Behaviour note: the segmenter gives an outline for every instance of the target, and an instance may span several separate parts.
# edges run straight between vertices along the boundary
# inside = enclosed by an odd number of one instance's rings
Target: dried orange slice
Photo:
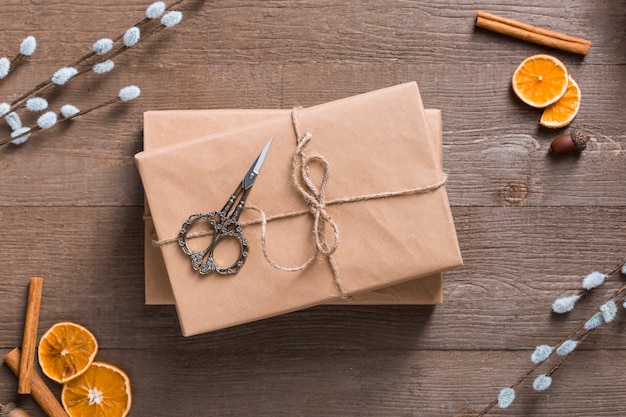
[[[512,87],[517,96],[524,102],[533,107],[540,108],[544,108],[560,99],[566,91],[568,83],[568,73],[564,64],[556,58],[550,55],[542,54],[527,57],[517,68],[514,72],[512,78]]]
[[[129,413],[132,403],[132,398],[129,378],[122,370],[115,366],[104,362],[93,362],[84,373],[64,385],[61,394],[61,402],[69,417],[124,417]]]
[[[579,109],[581,100],[581,92],[579,87],[570,75],[568,81],[568,85],[565,94],[556,102],[545,108],[540,120],[540,125],[550,128],[560,128],[569,125],[575,117]]]
[[[88,368],[95,358],[98,348],[97,342],[92,333],[82,326],[69,322],[61,322],[55,324],[45,332],[40,341],[38,349],[38,360],[44,374],[56,382],[64,383],[78,376]]]

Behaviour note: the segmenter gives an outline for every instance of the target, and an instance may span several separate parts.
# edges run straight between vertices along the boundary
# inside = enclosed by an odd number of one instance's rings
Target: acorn
[[[575,129],[569,134],[565,134],[558,137],[553,140],[550,147],[550,152],[557,155],[561,155],[580,152],[586,148],[587,141],[589,140],[589,136],[583,129]]]
[[[6,404],[0,404],[0,417],[30,417],[30,414],[22,409],[17,407],[14,403],[10,403]]]

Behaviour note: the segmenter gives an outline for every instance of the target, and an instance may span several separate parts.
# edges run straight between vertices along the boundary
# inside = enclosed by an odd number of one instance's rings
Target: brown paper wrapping
[[[259,223],[244,227],[251,248],[246,263],[238,274],[230,276],[199,276],[191,267],[189,257],[183,254],[177,242],[160,245],[169,277],[183,334],[188,336],[269,317],[335,300],[339,295],[338,281],[347,294],[356,294],[409,281],[461,265],[462,261],[444,186],[430,191],[326,206],[326,210],[340,230],[340,243],[332,259],[338,273],[334,274],[328,259],[320,256],[307,269],[297,272],[287,272],[274,268],[262,255]],[[431,186],[443,179],[439,155],[431,139],[417,84],[409,83],[296,111],[300,132],[310,132],[313,136],[304,153],[323,155],[330,167],[330,177],[326,190],[326,201],[407,191]],[[219,210],[270,137],[274,137],[274,141],[246,204],[260,208],[269,217],[308,210],[302,198],[291,182],[291,168],[296,139],[291,118],[285,115],[241,130],[200,138],[139,153],[136,158],[158,237],[164,242],[176,237],[183,223],[191,214]],[[287,266],[299,265],[315,251],[311,215],[304,214],[285,219],[270,221],[267,227],[267,248],[276,263]],[[246,209],[241,218],[242,222],[258,221],[258,213]]]
[[[250,126],[290,114],[289,110],[262,110],[189,110],[149,111],[144,114],[144,150],[150,150],[200,137],[238,130],[246,126]],[[425,305],[440,304],[443,298],[442,273],[437,273],[430,276],[356,295],[346,300],[342,299],[330,301],[334,304],[384,304]],[[149,305],[169,305],[175,302],[165,265],[160,249],[152,243],[157,239],[148,204],[146,202],[145,219],[145,302]],[[425,115],[436,151],[441,152],[442,131],[440,110],[426,109]]]

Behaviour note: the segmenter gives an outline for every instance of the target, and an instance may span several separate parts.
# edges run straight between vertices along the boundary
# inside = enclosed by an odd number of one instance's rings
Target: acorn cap
[[[589,141],[589,136],[584,130],[576,128],[578,129],[573,129],[571,133],[571,138],[575,145],[577,150],[580,151],[586,149],[587,143],[588,139]]]
[[[29,413],[22,409],[17,407],[15,403],[9,403],[5,405],[0,405],[0,417],[30,417]]]
[[[1,405],[0,403],[0,417],[8,417],[10,413],[16,406],[16,404],[11,402],[5,405]]]

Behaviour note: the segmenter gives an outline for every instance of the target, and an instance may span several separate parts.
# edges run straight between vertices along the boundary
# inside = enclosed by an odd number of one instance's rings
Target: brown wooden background
[[[554,317],[549,310],[554,298],[578,286],[581,278],[593,270],[609,270],[626,255],[626,114],[626,10],[622,1],[514,1],[482,2],[424,1],[187,0],[178,7],[186,15],[181,25],[158,34],[120,56],[113,72],[105,76],[84,75],[58,90],[52,104],[55,109],[66,100],[84,108],[114,96],[122,85],[139,84],[143,94],[137,101],[100,110],[66,125],[38,133],[25,146],[0,149],[0,355],[20,344],[29,276],[45,277],[39,334],[59,320],[81,322],[97,335],[101,348],[98,358],[122,366],[133,380],[133,416],[451,416],[462,407],[481,408],[531,366],[529,356],[536,344],[555,343],[602,301],[602,293],[590,298],[569,317]],[[443,110],[445,171],[449,174],[448,190],[466,266],[445,274],[445,304],[436,307],[396,306],[324,306],[196,337],[182,338],[172,306],[143,305],[143,192],[132,156],[142,148],[142,111],[160,109],[236,108],[286,108],[312,105],[411,80],[418,81],[426,107]],[[37,36],[38,52],[0,83],[0,100],[9,101],[90,50],[95,39],[118,36],[142,18],[149,1],[4,0],[0,6],[0,55],[13,56],[25,35]],[[594,333],[555,376],[553,386],[545,393],[532,392],[530,379],[518,389],[518,398],[510,409],[492,414],[516,416],[623,416],[626,409],[624,312],[617,321]],[[587,129],[593,138],[581,157],[553,158],[546,153],[554,133],[538,127],[539,112],[516,100],[509,85],[513,69],[528,55],[548,52],[563,60],[583,90],[583,102],[574,125]],[[584,58],[510,39],[473,27],[478,8],[592,40],[591,54]],[[17,381],[4,364],[0,368],[0,403],[18,399],[33,416],[44,415],[31,398],[15,396]],[[622,284],[619,277],[606,284],[605,292]]]

